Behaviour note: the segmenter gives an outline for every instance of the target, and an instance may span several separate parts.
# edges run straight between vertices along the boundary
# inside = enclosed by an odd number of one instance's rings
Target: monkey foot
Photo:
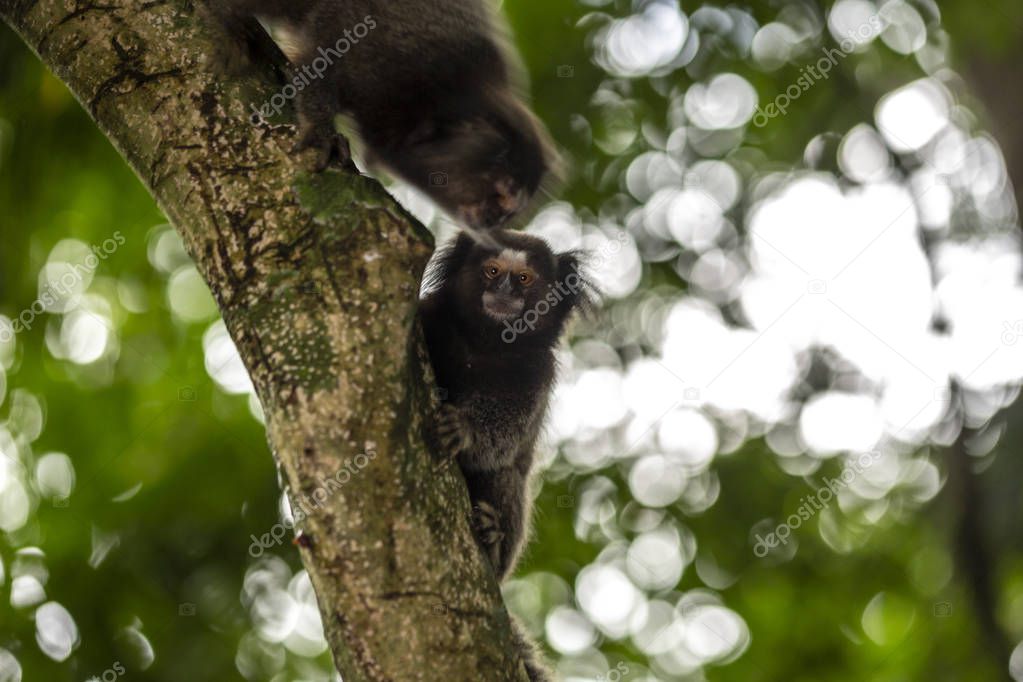
[[[495,571],[500,570],[501,541],[504,537],[504,533],[500,529],[500,516],[493,506],[483,501],[477,501],[473,507],[473,528],[476,535],[487,554]]]
[[[318,173],[323,171],[332,163],[343,169],[357,173],[358,169],[352,160],[350,147],[346,138],[334,131],[332,125],[301,125],[299,138],[291,152],[296,154],[311,149],[316,151],[313,166],[313,170]]]

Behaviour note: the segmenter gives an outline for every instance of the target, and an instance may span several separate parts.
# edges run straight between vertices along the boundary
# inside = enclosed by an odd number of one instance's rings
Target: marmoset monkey
[[[370,159],[423,191],[464,226],[475,229],[500,226],[526,207],[552,165],[553,156],[544,128],[517,93],[515,71],[498,16],[484,0],[207,0],[214,16],[233,39],[235,54],[225,46],[220,61],[232,65],[267,58],[258,54],[255,32],[262,31],[256,17],[279,28],[288,39],[281,41],[295,74],[284,90],[296,97],[300,128],[297,149],[318,149],[317,171],[333,160],[350,164],[347,142],[333,128],[336,114],[351,114]]]
[[[534,452],[556,376],[555,347],[571,314],[591,302],[591,289],[579,271],[580,257],[574,252],[555,254],[542,239],[518,232],[494,230],[482,241],[463,231],[451,246],[440,252],[427,277],[428,292],[420,304],[420,315],[433,368],[444,399],[435,427],[443,452],[456,459],[468,484],[476,533],[500,580],[511,573],[527,532],[530,500],[529,482]],[[531,680],[550,680],[524,636],[519,633]]]

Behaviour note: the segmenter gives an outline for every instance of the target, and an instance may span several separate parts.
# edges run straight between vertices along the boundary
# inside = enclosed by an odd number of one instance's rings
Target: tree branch
[[[950,507],[955,513],[952,543],[953,555],[962,580],[972,600],[973,609],[979,628],[979,639],[997,667],[1003,668],[1011,653],[1010,640],[998,620],[997,569],[987,538],[987,524],[984,518],[984,498],[971,456],[967,450],[967,441],[973,433],[964,423],[960,434],[948,450],[948,494],[951,501]]]
[[[213,43],[189,0],[0,0],[0,14],[70,89],[143,180],[180,234],[216,299],[266,412],[269,440],[294,500],[326,498],[301,524],[301,557],[312,579],[335,662],[347,682],[394,680],[525,680],[494,576],[477,549],[468,524],[468,498],[456,465],[433,462],[420,434],[425,415],[432,409],[426,358],[415,320],[420,277],[431,252],[431,238],[374,180],[335,171],[311,177],[290,154],[293,127],[251,122],[249,104],[264,102],[274,89],[269,77],[222,83],[203,62]],[[366,464],[347,479],[337,475],[352,461]]]

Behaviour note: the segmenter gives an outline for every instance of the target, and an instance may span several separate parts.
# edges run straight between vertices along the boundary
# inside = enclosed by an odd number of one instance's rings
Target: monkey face
[[[580,252],[554,253],[543,239],[521,232],[497,229],[478,234],[463,232],[452,242],[441,249],[425,275],[426,297],[434,300],[466,337],[482,343],[498,343],[525,342],[530,348],[556,343],[567,319],[579,308],[591,308],[594,291],[580,270]]]
[[[453,212],[459,222],[473,229],[482,229],[499,227],[524,210],[531,197],[531,191],[521,185],[510,175],[499,175],[478,192],[475,196],[465,197],[465,203],[456,204]]]
[[[459,223],[473,229],[490,229],[500,227],[526,209],[548,171],[550,155],[539,125],[525,107],[513,99],[494,97],[485,100],[473,111],[435,117],[420,125],[393,154],[381,158],[392,170],[427,194]]]
[[[405,170],[399,169],[402,175],[431,197],[438,205],[461,224],[472,229],[490,229],[500,227],[527,207],[543,176],[542,160],[525,160],[535,153],[528,149],[515,149],[504,134],[483,121],[474,121],[465,124],[448,136],[422,143],[404,160]]]
[[[481,271],[483,286],[481,301],[483,313],[492,319],[499,322],[518,318],[524,311],[529,290],[537,280],[537,272],[530,266],[525,252],[505,248],[499,253],[484,260]]]
[[[458,308],[463,311],[475,311],[474,318],[483,321],[482,327],[505,331],[510,323],[514,326],[517,338],[532,338],[540,341],[558,336],[566,319],[587,295],[586,283],[578,272],[578,261],[575,253],[555,254],[543,240],[524,233],[505,230],[492,230],[474,239],[465,232],[459,240],[465,252],[458,266],[456,290],[460,299]]]

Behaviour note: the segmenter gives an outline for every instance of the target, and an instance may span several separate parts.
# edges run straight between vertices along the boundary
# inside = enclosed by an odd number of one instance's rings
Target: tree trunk
[[[968,453],[967,442],[974,434],[964,423],[960,434],[948,450],[947,500],[954,515],[951,542],[956,567],[972,601],[972,605],[979,629],[977,640],[983,644],[983,650],[989,654],[996,669],[1004,669],[1011,653],[1012,648],[1007,635],[998,619],[998,607],[997,562],[989,540],[989,525],[986,521],[987,512],[986,497],[982,489],[982,482],[975,471],[973,457]]]
[[[336,171],[310,176],[290,153],[294,128],[250,121],[250,111],[274,93],[272,80],[256,76],[230,83],[219,81],[205,63],[213,42],[192,2],[185,0],[0,0],[0,14],[70,89],[143,180],[180,234],[216,299],[265,409],[269,443],[284,474],[294,507],[313,512],[299,524],[300,553],[316,591],[328,641],[345,682],[393,680],[526,680],[495,578],[476,547],[468,522],[468,497],[454,462],[437,463],[429,454],[420,431],[434,403],[415,311],[420,278],[431,251],[431,237],[372,179]]]
[[[968,83],[979,95],[987,112],[991,118],[993,132],[1006,158],[1007,171],[1012,182],[1018,210],[1023,206],[1023,130],[1019,127],[1023,116],[1023,94],[1019,87],[1009,84],[1018,84],[1023,76],[1023,49],[1016,43],[1014,48],[1000,58],[985,56],[974,57],[967,65]]]

